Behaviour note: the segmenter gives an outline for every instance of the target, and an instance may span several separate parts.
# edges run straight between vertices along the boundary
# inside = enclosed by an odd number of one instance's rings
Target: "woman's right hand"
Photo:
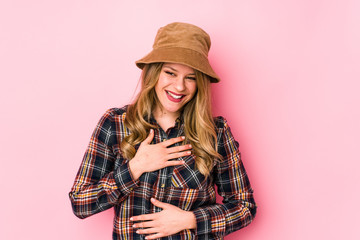
[[[187,156],[191,154],[191,145],[176,146],[168,148],[170,146],[174,144],[179,142],[184,141],[185,137],[179,137],[166,140],[160,143],[154,144],[150,144],[154,136],[154,131],[152,128],[147,138],[141,143],[133,159],[130,160],[129,165],[132,175],[136,181],[143,173],[155,171],[166,167],[180,165],[184,164],[184,161],[172,160],[181,157]]]

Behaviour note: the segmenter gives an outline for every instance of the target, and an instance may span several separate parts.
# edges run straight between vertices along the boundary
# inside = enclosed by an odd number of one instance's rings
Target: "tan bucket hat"
[[[210,36],[202,29],[194,25],[186,23],[175,22],[160,28],[157,33],[153,46],[153,50],[147,55],[140,60],[136,61],[136,65],[141,69],[143,69],[144,65],[149,63],[162,62],[178,63],[186,65],[203,73],[209,76],[211,82],[215,83],[220,81],[220,79],[212,68],[208,60],[208,54],[211,44]]]

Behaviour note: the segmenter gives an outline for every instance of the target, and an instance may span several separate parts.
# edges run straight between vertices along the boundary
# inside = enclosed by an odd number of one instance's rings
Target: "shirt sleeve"
[[[85,218],[92,215],[110,208],[116,204],[124,200],[137,184],[132,177],[128,164],[124,161],[120,162],[119,166],[115,168],[115,162],[120,154],[115,153],[114,149],[119,146],[116,131],[116,125],[114,119],[115,114],[113,110],[109,109],[101,118],[96,127],[91,137],[90,142],[85,153],[80,167],[77,174],[72,188],[69,194],[74,214],[80,218]]]
[[[223,127],[219,129],[218,142],[218,152],[223,156],[223,160],[221,162],[217,163],[212,172],[215,184],[217,185],[219,195],[223,197],[223,204],[216,204],[199,208],[194,211],[197,222],[197,235],[210,234],[217,238],[222,238],[226,235],[250,224],[255,216],[257,207],[253,197],[253,191],[240,156],[239,145],[235,140],[225,119],[220,117],[219,121]]]

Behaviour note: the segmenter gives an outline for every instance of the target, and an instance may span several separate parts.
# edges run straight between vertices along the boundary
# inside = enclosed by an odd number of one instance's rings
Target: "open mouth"
[[[172,101],[176,102],[180,102],[183,97],[185,97],[185,95],[181,94],[176,94],[172,92],[168,91],[166,91],[168,98]]]

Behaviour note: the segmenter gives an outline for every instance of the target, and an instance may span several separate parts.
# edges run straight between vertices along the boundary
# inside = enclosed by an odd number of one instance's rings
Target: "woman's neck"
[[[154,112],[153,110],[153,115],[155,119],[162,129],[166,132],[169,128],[174,127],[175,122],[178,117],[179,117],[180,113],[172,113],[164,111],[163,110],[159,108],[155,108]]]

